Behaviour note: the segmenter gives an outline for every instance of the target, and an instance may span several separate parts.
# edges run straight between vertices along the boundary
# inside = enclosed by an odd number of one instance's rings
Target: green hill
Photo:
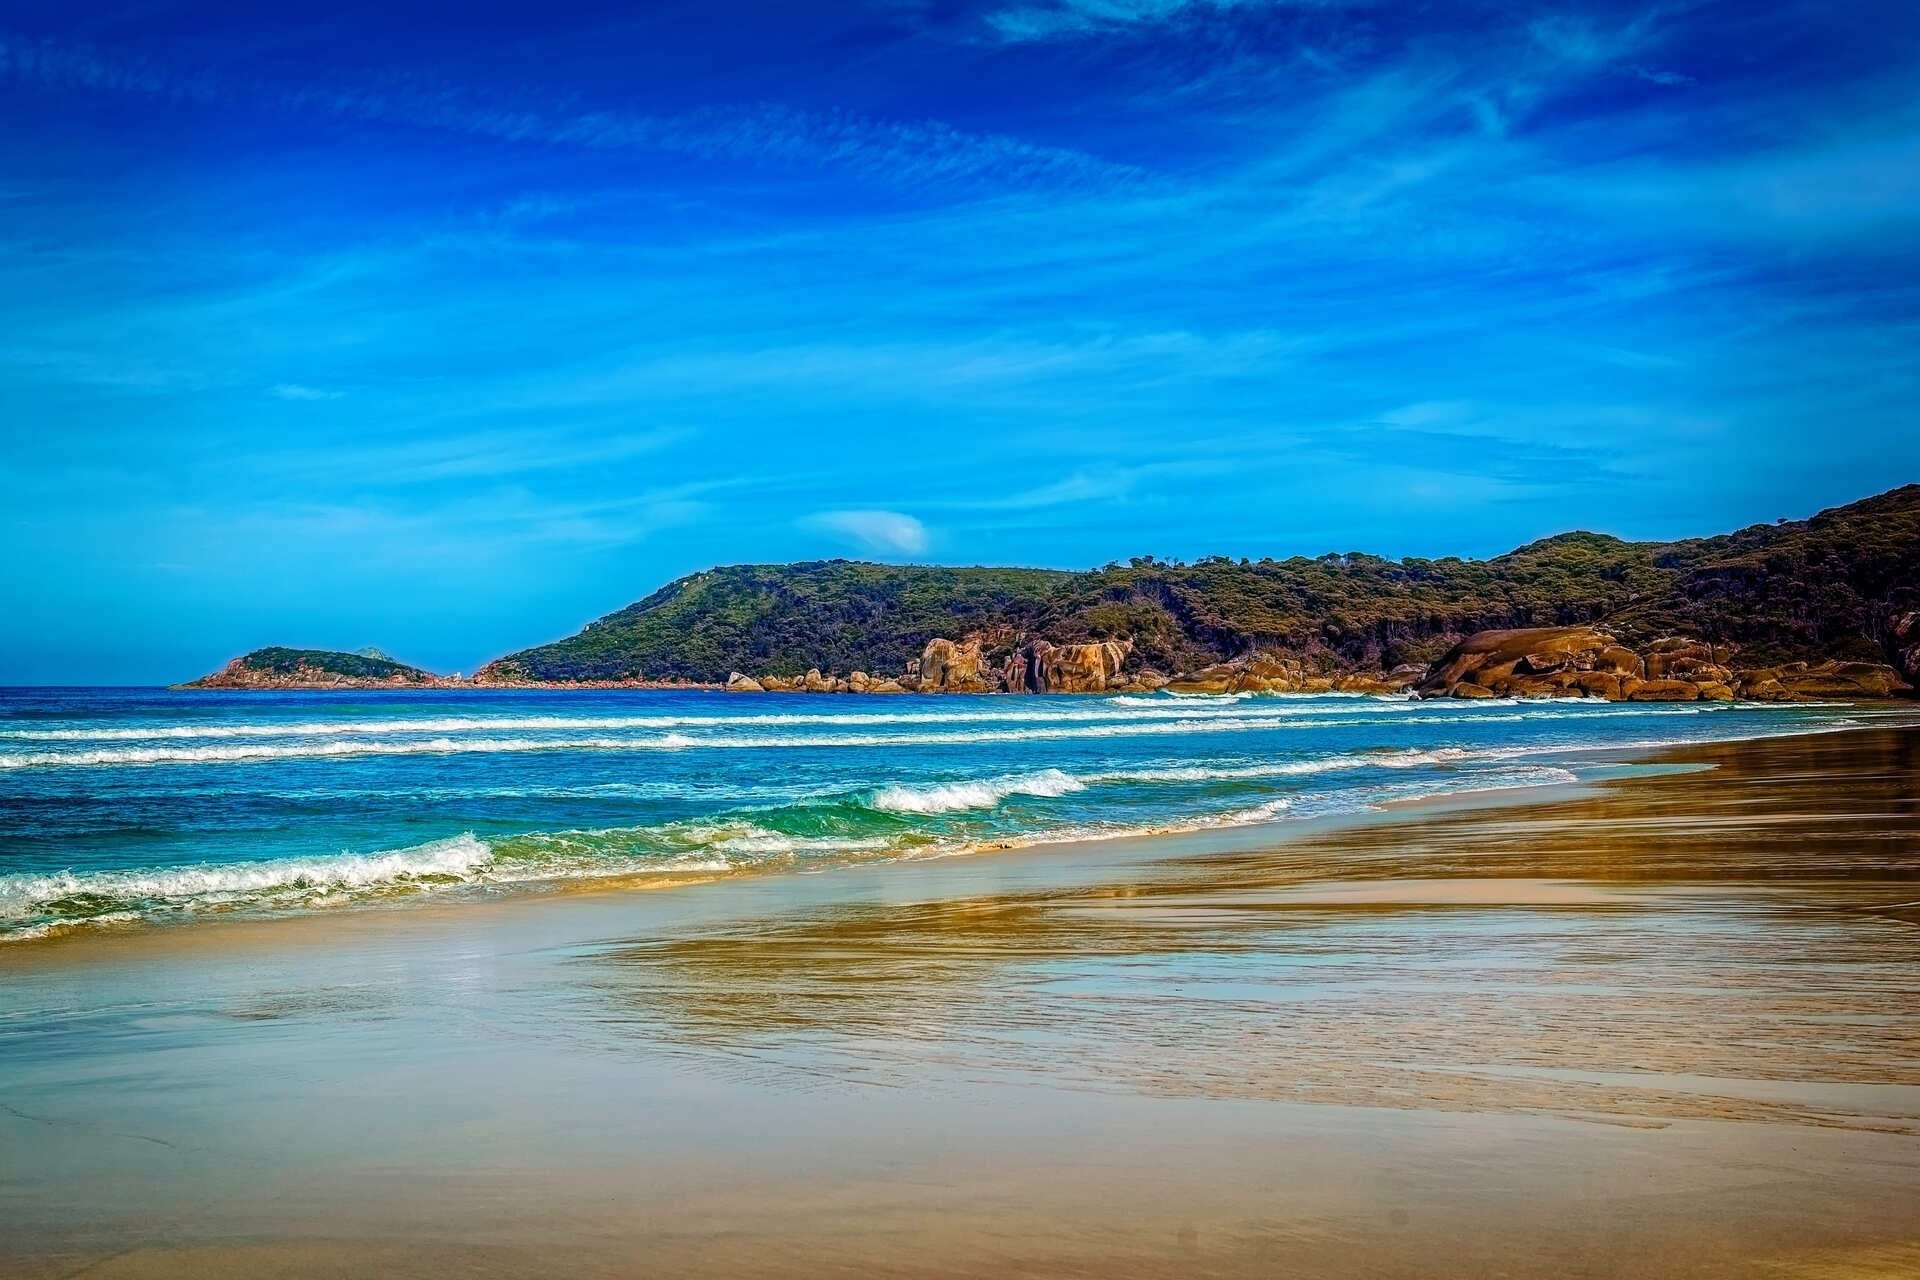
[[[1372,669],[1432,660],[1467,633],[1494,628],[1605,622],[1631,644],[1672,632],[1739,644],[1748,662],[1841,658],[1886,660],[1896,619],[1920,607],[1920,485],[1911,485],[1801,521],[1758,526],[1717,537],[1654,544],[1577,531],[1535,542],[1493,559],[1389,560],[1359,553],[1251,561],[1217,558],[1174,564],[1147,557],[1083,572],[1015,568],[891,566],[842,560],[716,568],[683,578],[563,640],[514,653],[486,667],[478,678],[565,681],[634,679],[720,681],[734,670],[792,677],[808,670],[898,672],[935,636],[983,635],[992,662],[1035,636],[1061,643],[1130,636],[1138,662],[1166,672],[1190,670],[1260,648],[1290,651],[1325,670]]]
[[[359,653],[274,646],[256,650],[233,660],[220,671],[191,682],[181,687],[200,688],[354,687],[427,685],[444,683],[441,678],[418,668],[386,658]]]

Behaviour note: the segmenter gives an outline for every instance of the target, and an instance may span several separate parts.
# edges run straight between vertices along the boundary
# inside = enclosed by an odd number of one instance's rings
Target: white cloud
[[[299,401],[314,401],[337,400],[344,396],[343,392],[293,383],[281,383],[271,387],[271,394],[280,399]]]
[[[896,555],[917,555],[925,552],[929,544],[928,530],[920,520],[900,512],[875,509],[819,511],[802,522],[808,526],[837,534],[862,549],[876,553]]]
[[[838,169],[893,183],[1095,187],[1139,181],[1145,174],[1078,150],[1033,143],[1011,135],[963,130],[939,120],[886,119],[847,110],[807,110],[774,103],[703,108],[665,116],[586,108],[571,99],[499,101],[497,95],[418,80],[371,87],[327,85],[270,85],[112,55],[89,46],[25,39],[0,30],[0,78],[61,88],[162,98],[220,108],[281,109],[438,130],[512,143],[557,145],[592,150],[679,154],[706,160]]]
[[[1165,25],[1237,9],[1340,9],[1362,6],[1368,0],[1048,0],[1044,3],[1021,3],[985,14],[985,21],[996,39],[1010,44],[1084,37],[1142,27]]]

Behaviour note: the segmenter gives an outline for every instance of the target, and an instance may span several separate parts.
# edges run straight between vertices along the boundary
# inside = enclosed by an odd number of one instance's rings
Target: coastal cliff
[[[1920,680],[1920,485],[1910,485],[1802,520],[1763,525],[1720,536],[1655,544],[1578,531],[1544,539],[1491,559],[1388,559],[1356,553],[1252,561],[1212,557],[1188,564],[1143,557],[1085,572],[1018,568],[898,566],[842,561],[720,567],[682,578],[566,639],[509,654],[481,668],[468,687],[725,687],[736,691],[889,692],[1339,691],[1448,693],[1505,687],[1525,696],[1657,697],[1661,681],[1682,681],[1714,698],[1722,685],[1740,696],[1885,696]],[[1487,634],[1548,630],[1582,634],[1557,667],[1551,641],[1444,679],[1458,646]],[[270,688],[274,675],[229,670],[195,684]],[[439,677],[410,677],[350,675],[396,685],[432,684]],[[1885,677],[1848,675],[1861,665],[1885,669]],[[1862,693],[1815,695],[1822,685]]]

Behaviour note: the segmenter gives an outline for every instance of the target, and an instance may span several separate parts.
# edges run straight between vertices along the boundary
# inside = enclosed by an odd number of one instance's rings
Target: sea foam
[[[1035,773],[994,778],[913,786],[899,785],[882,788],[872,798],[871,807],[886,812],[927,815],[990,808],[1012,796],[1056,797],[1086,789],[1086,783],[1059,769],[1049,769]]]

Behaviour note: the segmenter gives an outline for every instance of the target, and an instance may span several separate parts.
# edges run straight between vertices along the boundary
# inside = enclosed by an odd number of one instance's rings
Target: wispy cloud
[[[557,98],[550,92],[491,88],[484,94],[422,77],[360,85],[288,85],[188,70],[75,45],[0,34],[0,77],[57,88],[152,97],[222,109],[302,112],[489,138],[504,142],[681,155],[700,159],[793,167],[822,166],[883,182],[908,185],[1083,186],[1136,181],[1146,176],[1136,168],[1068,148],[1034,143],[1005,134],[966,130],[932,119],[886,119],[850,110],[808,110],[771,102],[708,106],[673,114],[647,114]]]
[[[528,473],[598,471],[652,454],[688,438],[687,432],[671,429],[586,435],[570,432],[504,429],[480,432],[436,433],[415,440],[335,442],[326,447],[255,455],[252,465],[262,473],[313,480],[328,478],[378,486],[523,475]]]
[[[1157,483],[1186,481],[1231,470],[1234,464],[1214,459],[1179,458],[1122,466],[1099,466],[1073,470],[1059,479],[1028,488],[991,496],[954,498],[937,503],[944,510],[1007,512],[1041,511],[1064,506],[1124,502],[1143,492],[1152,493]],[[1240,465],[1244,466],[1249,459],[1243,455]]]
[[[1641,50],[1652,36],[1654,15],[1648,11],[1625,21],[1611,22],[1592,14],[1562,13],[1537,18],[1528,24],[1527,32],[1540,50],[1564,62],[1584,67],[1607,66]]]
[[[983,19],[992,37],[1010,44],[1070,39],[1163,26],[1177,22],[1213,18],[1238,10],[1335,10],[1367,7],[1368,0],[1048,0],[1042,3],[1021,3],[988,11]]]
[[[835,534],[861,550],[884,555],[911,556],[923,554],[929,547],[929,531],[919,519],[901,512],[877,509],[850,509],[817,512],[802,521],[803,526]]]
[[[345,393],[341,391],[321,388],[295,383],[279,383],[270,388],[270,394],[279,399],[294,401],[329,401],[343,398]]]
[[[238,537],[266,547],[299,544],[323,555],[369,554],[405,562],[452,562],[464,558],[516,556],[543,546],[589,551],[630,545],[661,531],[706,519],[714,509],[695,486],[654,489],[623,498],[598,500],[542,496],[521,487],[509,486],[426,504],[363,498],[324,502],[276,501],[225,512],[184,506],[169,512],[169,527],[186,541],[199,531],[199,545],[217,548],[221,538]]]

